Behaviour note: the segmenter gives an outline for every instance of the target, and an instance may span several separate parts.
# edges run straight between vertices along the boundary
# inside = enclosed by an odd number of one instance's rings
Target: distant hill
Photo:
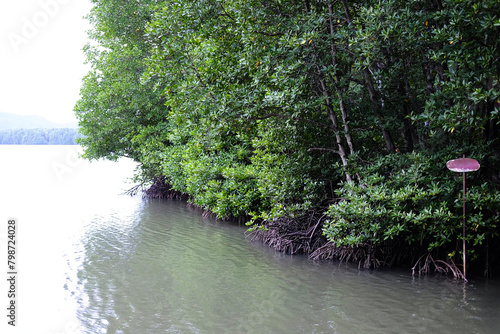
[[[18,115],[4,112],[0,112],[0,130],[11,129],[28,129],[43,128],[47,129],[52,128],[78,128],[77,123],[68,123],[64,124],[52,122],[40,116],[34,115]]]
[[[76,128],[36,128],[34,129],[0,129],[0,145],[75,145],[75,140],[81,136]]]

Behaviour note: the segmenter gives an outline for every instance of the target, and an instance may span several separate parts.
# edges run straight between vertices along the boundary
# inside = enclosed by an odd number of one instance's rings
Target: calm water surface
[[[76,158],[76,146],[0,146],[0,217],[5,223],[9,216],[19,219],[19,306],[18,327],[14,330],[1,323],[2,333],[319,333],[497,333],[500,326],[500,285],[498,281],[475,279],[465,286],[440,277],[412,278],[410,271],[400,270],[359,271],[350,266],[327,263],[316,263],[299,256],[292,257],[275,252],[245,238],[245,227],[201,218],[199,212],[179,202],[151,201],[119,195],[131,185],[124,182],[131,174],[135,165],[126,159],[117,163],[102,161],[90,163]],[[5,249],[6,232],[1,230],[1,249]]]

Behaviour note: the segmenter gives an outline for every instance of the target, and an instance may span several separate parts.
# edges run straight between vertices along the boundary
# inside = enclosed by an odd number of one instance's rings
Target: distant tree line
[[[70,128],[51,128],[47,129],[39,128],[33,129],[12,129],[0,130],[0,144],[3,145],[75,145],[75,139],[79,136],[78,129]]]

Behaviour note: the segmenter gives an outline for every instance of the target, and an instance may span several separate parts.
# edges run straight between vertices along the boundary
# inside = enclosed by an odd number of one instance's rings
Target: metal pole
[[[465,197],[466,193],[465,172],[463,172],[463,273],[465,281],[466,279],[466,239],[465,241],[466,235],[466,201]]]
[[[463,231],[462,235],[463,241],[463,277],[464,281],[467,281],[466,276],[466,177],[465,173],[467,172],[476,171],[480,169],[480,165],[475,159],[465,158],[465,153],[462,159],[458,159],[447,161],[446,165],[448,169],[454,172],[463,172]]]

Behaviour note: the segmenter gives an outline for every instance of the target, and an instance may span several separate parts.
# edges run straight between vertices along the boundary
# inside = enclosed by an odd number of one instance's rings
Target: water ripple
[[[74,293],[80,300],[79,314],[89,333],[96,328],[107,333],[260,333],[264,332],[283,333],[410,333],[433,332],[476,333],[480,327],[482,333],[494,333],[499,322],[487,314],[498,314],[497,305],[482,305],[487,296],[477,294],[478,289],[469,288],[464,292],[461,286],[441,278],[412,279],[408,271],[360,271],[350,266],[313,262],[302,256],[288,256],[260,246],[244,238],[244,227],[201,218],[197,212],[190,211],[182,202],[145,201],[138,205],[92,218],[87,231],[80,241],[82,253],[74,258],[78,274]],[[493,291],[498,294],[499,286],[494,286]]]

